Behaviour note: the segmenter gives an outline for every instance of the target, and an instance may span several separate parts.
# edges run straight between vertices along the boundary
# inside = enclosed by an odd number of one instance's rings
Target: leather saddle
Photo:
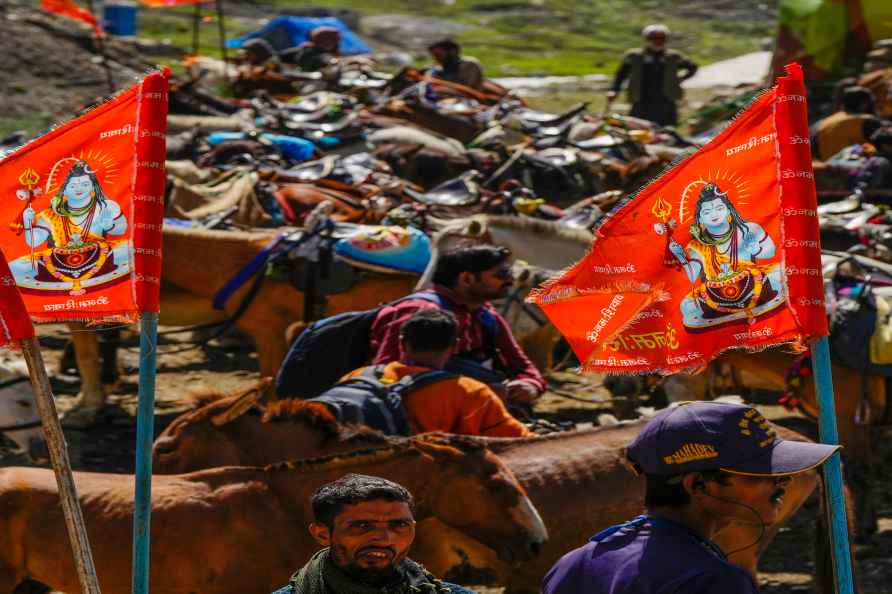
[[[419,192],[407,187],[404,192],[415,201],[434,206],[467,206],[477,203],[480,199],[481,192],[476,180],[480,173],[472,169],[455,178],[447,181],[426,192]]]
[[[520,108],[508,114],[506,120],[515,124],[523,133],[539,136],[551,136],[564,135],[575,122],[583,116],[587,109],[588,103],[581,103],[560,114],[556,114],[525,108]]]
[[[324,179],[329,179],[348,186],[354,187],[367,182],[374,173],[389,173],[389,167],[383,162],[364,152],[346,156],[330,155],[300,164],[285,170],[276,171],[275,177],[278,181],[297,183],[309,183]]]

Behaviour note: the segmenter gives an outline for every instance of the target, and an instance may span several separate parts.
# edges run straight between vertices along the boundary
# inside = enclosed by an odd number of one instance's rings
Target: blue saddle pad
[[[421,274],[427,266],[431,256],[430,240],[424,232],[412,227],[357,225],[355,230],[338,240],[335,245],[335,253],[360,264],[364,263],[394,270]]]

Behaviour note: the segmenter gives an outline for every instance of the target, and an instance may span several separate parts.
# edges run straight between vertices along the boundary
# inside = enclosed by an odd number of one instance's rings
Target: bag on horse
[[[436,304],[439,308],[450,309],[449,304],[433,291],[424,290],[369,310],[346,312],[316,321],[301,332],[291,346],[278,372],[275,383],[277,394],[282,397],[313,398],[337,383],[347,373],[364,365],[371,359],[371,328],[377,316],[383,308],[409,300],[423,300]],[[448,366],[454,372],[473,377],[485,383],[499,383],[505,379],[504,375],[463,357],[453,356]],[[482,320],[487,330],[484,334],[488,351],[494,351],[495,335],[498,329],[497,319],[487,314]]]
[[[830,348],[833,361],[842,366],[861,371],[869,375],[892,376],[892,363],[889,341],[892,336],[892,330],[889,326],[889,309],[886,298],[877,294],[875,284],[888,284],[880,271],[870,270],[865,262],[853,259],[843,261],[852,263],[861,274],[855,284],[842,289],[840,285],[840,274],[838,269],[834,281],[836,300],[830,323]]]
[[[388,383],[382,379],[385,365],[377,365],[368,368],[359,376],[341,382],[310,401],[323,403],[341,423],[348,423],[365,425],[389,435],[410,435],[410,427],[407,414],[403,405],[403,398],[411,392],[439,381],[456,377],[454,374],[440,370],[433,370],[407,375],[397,381]]]

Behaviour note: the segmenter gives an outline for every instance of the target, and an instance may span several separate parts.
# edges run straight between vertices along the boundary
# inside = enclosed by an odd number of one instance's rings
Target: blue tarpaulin
[[[341,54],[355,54],[372,53],[371,49],[339,19],[332,17],[317,18],[293,16],[282,16],[276,18],[259,30],[249,33],[237,39],[227,40],[226,45],[231,48],[237,48],[250,39],[258,37],[263,37],[278,51],[299,45],[307,40],[310,31],[318,27],[335,27],[341,31],[341,40],[339,50]]]

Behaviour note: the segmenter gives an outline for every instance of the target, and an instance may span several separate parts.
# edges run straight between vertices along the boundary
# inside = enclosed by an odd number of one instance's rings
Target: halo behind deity
[[[710,171],[702,178],[690,182],[685,188],[682,194],[679,206],[679,224],[683,225],[692,217],[693,207],[686,208],[689,198],[692,197],[695,204],[697,195],[693,190],[710,183],[714,183],[727,195],[731,203],[737,207],[749,205],[749,201],[744,200],[749,196],[748,180],[739,174],[718,170],[714,172]]]
[[[44,191],[46,196],[55,196],[61,189],[61,184],[73,166],[79,161],[85,161],[95,173],[98,183],[103,186],[113,182],[117,175],[119,167],[114,158],[107,154],[91,150],[86,153],[82,150],[78,156],[72,155],[58,160],[52,167],[48,175]]]

